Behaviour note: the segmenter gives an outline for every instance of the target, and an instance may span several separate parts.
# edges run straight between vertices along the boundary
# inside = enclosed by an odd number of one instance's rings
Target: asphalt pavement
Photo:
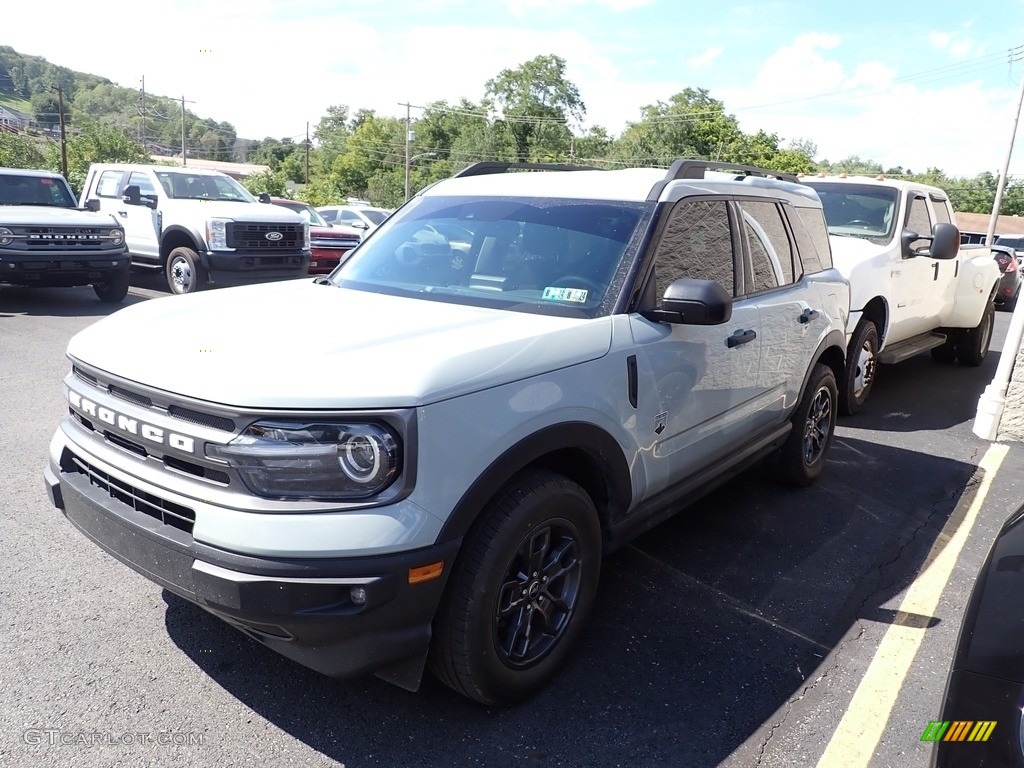
[[[999,312],[992,352],[980,368],[936,364],[927,355],[884,368],[864,413],[841,420],[830,462],[817,486],[793,490],[774,481],[769,466],[757,467],[606,559],[592,624],[570,665],[551,687],[524,705],[509,709],[486,709],[465,701],[429,677],[415,694],[377,680],[333,681],[288,661],[117,563],[75,530],[47,500],[41,476],[49,440],[63,412],[64,349],[71,335],[111,310],[86,289],[0,290],[0,616],[6,640],[0,659],[0,766],[453,766],[814,766],[825,752],[889,628],[909,621],[898,609],[930,555],[946,547],[979,490],[979,464],[991,446],[971,433],[978,398],[994,374],[1009,315]],[[930,748],[919,737],[938,712],[964,605],[990,545],[1004,519],[1024,501],[1022,445],[1010,443],[931,615],[915,617],[922,639],[902,682],[894,679],[894,704],[884,713],[870,766],[926,767]],[[164,296],[157,283],[142,278],[132,287],[129,303]]]

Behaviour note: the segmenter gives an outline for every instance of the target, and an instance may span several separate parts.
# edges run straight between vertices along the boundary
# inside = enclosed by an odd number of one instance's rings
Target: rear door
[[[742,250],[736,210],[722,197],[710,199],[688,198],[675,203],[659,233],[654,258],[654,286],[659,300],[668,285],[681,278],[714,279],[736,298],[730,322],[717,326],[695,326],[652,322],[635,313],[629,316],[637,361],[638,387],[637,430],[644,460],[648,494],[655,493],[721,459],[750,435],[752,421],[748,406],[757,394],[762,342],[756,300],[735,294],[743,284]]]

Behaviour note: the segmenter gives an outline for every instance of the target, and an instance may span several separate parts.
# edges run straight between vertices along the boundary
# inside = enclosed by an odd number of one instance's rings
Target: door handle
[[[820,315],[819,311],[808,308],[807,307],[799,317],[799,322],[804,324],[808,323],[813,320],[817,319]]]
[[[756,331],[752,330],[738,330],[731,336],[727,340],[727,346],[731,348],[751,342],[756,339]]]
[[[127,216],[127,211],[118,211],[119,215],[123,218],[126,218]]]

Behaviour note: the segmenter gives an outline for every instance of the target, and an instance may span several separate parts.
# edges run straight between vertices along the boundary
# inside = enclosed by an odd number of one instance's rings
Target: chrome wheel
[[[177,293],[190,293],[194,284],[194,277],[191,266],[186,258],[180,257],[175,257],[170,264],[169,271],[172,281],[172,289]]]
[[[871,339],[866,339],[859,351],[854,381],[853,391],[855,398],[860,399],[869,390],[874,380],[877,363],[874,346]]]

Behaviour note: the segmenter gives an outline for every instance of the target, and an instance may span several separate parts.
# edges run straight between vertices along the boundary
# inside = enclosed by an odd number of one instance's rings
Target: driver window
[[[922,197],[915,197],[911,201],[906,224],[907,228],[925,237],[930,236],[931,230],[931,224],[929,216],[928,207],[926,199]],[[928,246],[928,240],[919,239],[911,242],[911,249],[914,250]]]
[[[679,201],[670,213],[655,255],[656,287],[659,303],[667,287],[676,280],[686,278],[716,280],[731,295],[735,295],[733,244],[727,205],[725,200],[701,201]]]
[[[134,185],[138,186],[141,196],[147,196],[152,197],[156,196],[156,191],[148,175],[137,171],[130,174],[128,182],[128,186]]]

